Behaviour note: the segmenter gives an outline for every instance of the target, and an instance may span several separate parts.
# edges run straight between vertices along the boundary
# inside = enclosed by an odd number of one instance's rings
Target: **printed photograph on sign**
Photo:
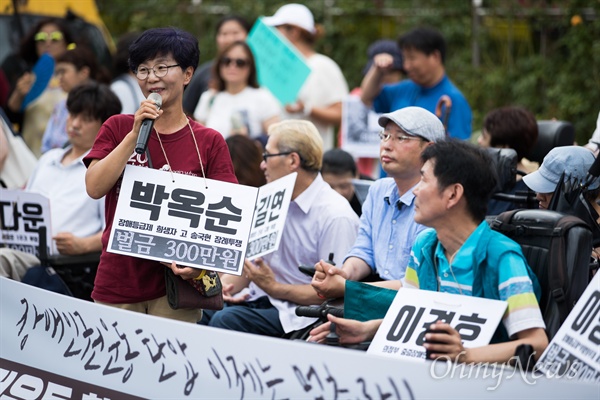
[[[426,351],[423,345],[425,341],[425,334],[430,325],[437,321],[444,321],[449,324],[460,333],[465,348],[472,348],[489,344],[508,304],[504,301],[423,290],[409,289],[400,289],[367,351],[369,354],[420,361],[425,361]]]
[[[246,257],[252,260],[273,252],[278,249],[282,234],[297,174],[298,173],[294,172],[265,185],[259,188],[259,192],[251,231],[247,250]]]
[[[572,310],[536,364],[536,369],[551,376],[565,376],[578,381],[600,383],[600,274],[596,273],[589,285]]]
[[[40,255],[40,235],[44,232],[39,229],[44,226],[45,230],[46,251],[48,255],[55,253],[52,238],[50,208],[49,199],[41,194],[18,190],[9,190],[0,188],[0,230],[1,238],[0,243],[2,246],[38,256]]]
[[[342,136],[342,149],[350,153],[355,157],[379,158],[379,152],[380,140],[378,134],[382,129],[378,123],[379,114],[369,108],[356,96],[347,96],[342,103],[342,124],[341,128]]]
[[[178,264],[237,275],[241,274],[255,207],[258,188],[180,174],[173,174],[163,171],[128,165],[125,170],[107,251],[120,254],[166,262],[174,261]]]

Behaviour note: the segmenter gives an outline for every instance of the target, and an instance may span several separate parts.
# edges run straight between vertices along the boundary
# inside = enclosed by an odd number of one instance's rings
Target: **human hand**
[[[223,284],[222,289],[223,297],[224,301],[229,303],[232,304],[238,304],[243,302],[246,301],[249,296],[249,292],[239,296],[235,296],[234,290],[235,286],[232,282],[231,284]]]
[[[168,267],[172,270],[174,274],[179,276],[185,280],[198,278],[201,274],[202,270],[196,268],[179,266],[173,261],[170,264],[166,262],[162,262],[160,263]]]
[[[35,74],[31,72],[25,72],[17,81],[14,91],[20,96],[23,97],[28,93],[35,82],[36,78]]]
[[[304,104],[301,100],[297,100],[296,103],[291,103],[286,105],[285,108],[286,112],[291,114],[298,113],[303,113],[304,111]]]
[[[248,259],[245,260],[244,263],[243,273],[247,279],[253,282],[262,289],[269,294],[269,290],[276,282],[275,276],[269,265],[261,258],[257,258],[253,262]]]
[[[61,232],[56,235],[53,238],[56,244],[57,249],[61,255],[75,255],[82,254],[86,252],[85,246],[84,239],[76,236],[71,233],[67,232]]]
[[[448,324],[443,322],[435,322],[429,326],[429,330],[443,331],[443,333],[428,333],[424,336],[426,341],[423,345],[430,354],[430,359],[435,359],[441,357],[447,357],[451,360],[456,360],[460,361],[465,358],[466,351],[463,346],[461,337],[457,330],[456,330]]]
[[[139,108],[134,115],[134,119],[133,132],[136,132],[136,136],[138,134],[141,127],[142,122],[146,119],[150,119],[155,120],[159,118],[162,114],[163,110],[158,108],[155,102],[151,99],[145,99],[141,104]]]
[[[372,320],[364,322],[348,319],[336,317],[330,314],[327,315],[329,322],[319,326],[310,331],[308,341],[324,343],[325,337],[329,334],[331,322],[336,324],[336,332],[339,337],[339,344],[353,344],[360,343],[365,341],[372,340],[377,330],[381,324],[382,320]]]
[[[373,61],[373,66],[375,67],[379,70],[383,72],[390,70],[393,68],[393,56],[387,53],[381,53],[374,56]]]
[[[342,269],[338,268],[327,262],[321,260],[314,265],[316,271],[311,282],[311,285],[320,297],[329,298],[339,298],[344,296],[345,290],[345,282],[348,277],[346,272]]]

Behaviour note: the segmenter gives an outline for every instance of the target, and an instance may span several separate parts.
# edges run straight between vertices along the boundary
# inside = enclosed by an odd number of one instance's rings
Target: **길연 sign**
[[[286,219],[287,213],[296,179],[298,173],[294,172],[267,184],[259,188],[259,193],[251,232],[246,257],[250,259],[258,258],[275,251],[278,249]]]

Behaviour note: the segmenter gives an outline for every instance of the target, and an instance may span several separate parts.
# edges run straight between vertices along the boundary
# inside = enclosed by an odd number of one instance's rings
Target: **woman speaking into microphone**
[[[194,36],[187,32],[176,28],[154,28],[144,32],[129,48],[129,64],[146,99],[142,103],[134,115],[117,115],[107,120],[100,130],[93,147],[83,161],[87,165],[86,184],[88,194],[95,199],[105,196],[106,227],[102,239],[103,247],[92,296],[96,302],[129,310],[195,323],[201,316],[201,309],[171,309],[166,298],[164,267],[161,262],[107,252],[107,247],[117,204],[119,190],[125,165],[134,165],[229,182],[237,183],[227,146],[221,134],[188,118],[183,111],[182,102],[184,88],[190,82],[199,60],[198,42]],[[201,270],[188,267],[181,268],[173,262],[170,266],[174,273],[185,279],[197,278]],[[147,139],[143,138],[141,145],[148,148],[140,153],[135,151],[140,133],[147,134]]]

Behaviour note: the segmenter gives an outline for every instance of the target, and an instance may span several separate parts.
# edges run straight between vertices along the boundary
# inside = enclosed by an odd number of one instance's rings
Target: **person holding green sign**
[[[301,88],[295,103],[287,104],[285,108],[288,118],[307,119],[315,124],[323,139],[325,151],[335,147],[334,126],[339,126],[342,114],[342,101],[348,94],[348,86],[340,68],[332,59],[315,51],[314,45],[321,32],[315,26],[313,14],[306,6],[294,3],[281,6],[273,16],[263,18],[263,23],[276,28],[306,59],[306,63],[312,70]]]

